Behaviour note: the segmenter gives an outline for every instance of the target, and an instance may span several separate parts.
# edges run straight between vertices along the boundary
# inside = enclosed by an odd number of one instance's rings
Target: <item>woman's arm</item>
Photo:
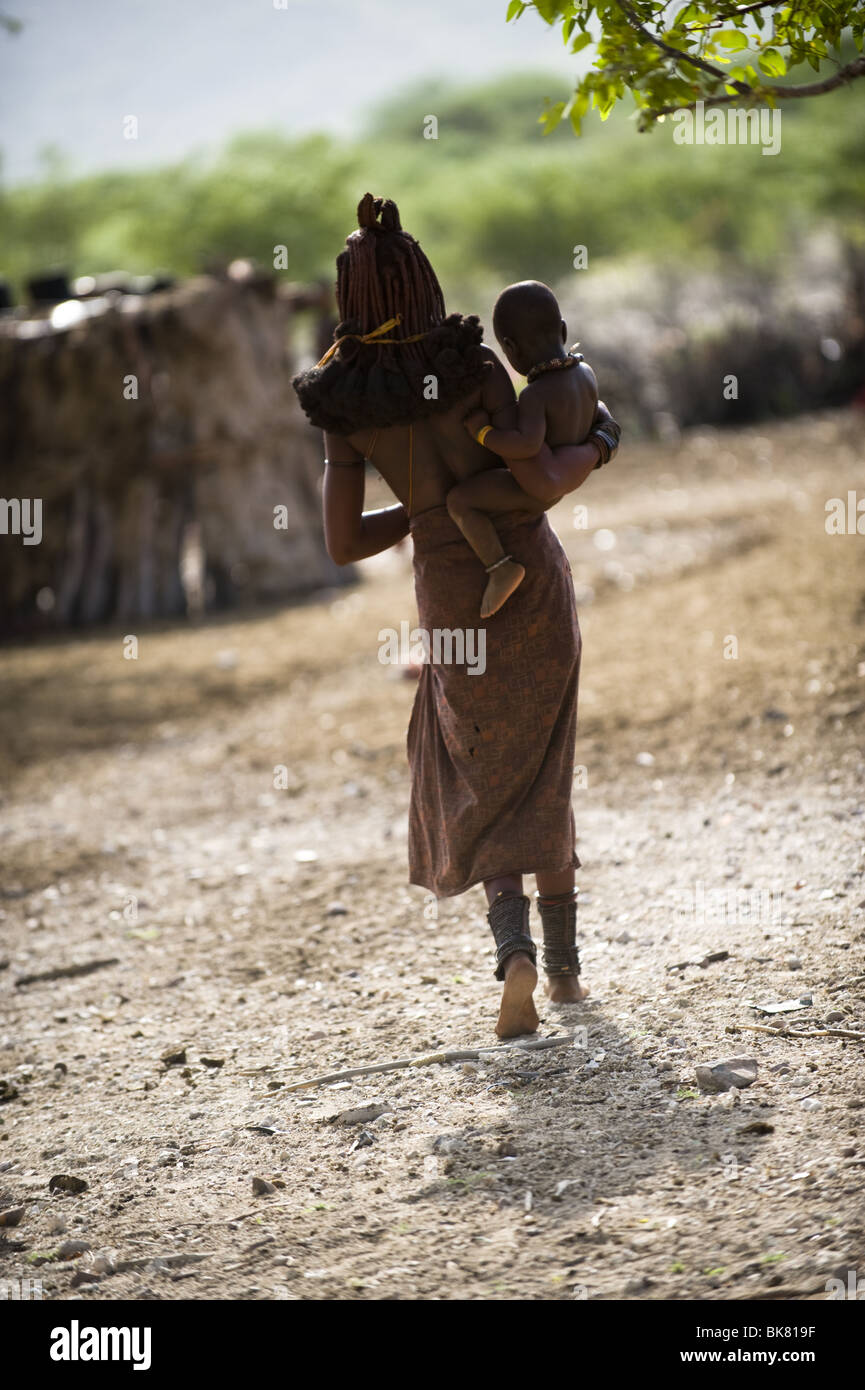
[[[553,450],[545,445],[533,459],[508,459],[509,469],[525,491],[547,504],[577,489],[595,469],[611,459],[617,450],[621,431],[604,404],[599,401],[591,430],[585,442],[579,445],[562,445]]]
[[[599,401],[597,406],[592,428],[589,438],[593,441],[597,441],[601,448],[601,456],[595,467],[599,467],[608,462],[614,457],[618,450],[621,436],[621,427],[613,418],[605,404]]]
[[[365,484],[365,460],[343,437],[325,434],[325,443],[327,454],[323,493],[324,528],[327,549],[332,560],[341,567],[386,550],[405,537],[409,531],[408,515],[402,504],[365,513],[363,507]]]

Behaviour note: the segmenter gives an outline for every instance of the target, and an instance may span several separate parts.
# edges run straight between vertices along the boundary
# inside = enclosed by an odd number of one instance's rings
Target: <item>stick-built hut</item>
[[[42,627],[154,618],[292,596],[350,578],[330,561],[323,542],[319,485],[322,469],[322,437],[308,426],[291,388],[290,328],[297,310],[320,304],[321,290],[283,286],[243,265],[221,278],[204,277],[154,294],[97,291],[23,316],[20,310],[0,315],[0,631],[6,634]],[[28,544],[15,531],[15,503],[41,501],[41,541]]]

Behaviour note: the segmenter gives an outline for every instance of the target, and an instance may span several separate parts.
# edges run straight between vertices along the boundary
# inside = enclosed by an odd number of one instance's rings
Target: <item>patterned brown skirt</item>
[[[571,803],[581,642],[570,565],[547,517],[522,514],[495,518],[505,550],[527,568],[522,584],[495,615],[482,621],[478,610],[487,575],[443,506],[411,518],[419,625],[427,633],[432,659],[423,668],[406,738],[412,781],[409,823],[409,880],[441,897],[455,895],[488,878],[515,872],[556,871],[579,865]],[[446,634],[471,630],[475,639],[463,663],[446,660],[460,652]]]

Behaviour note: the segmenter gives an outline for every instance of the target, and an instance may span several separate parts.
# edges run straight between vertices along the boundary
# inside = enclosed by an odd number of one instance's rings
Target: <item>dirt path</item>
[[[725,436],[693,435],[668,453],[637,447],[587,487],[588,529],[573,529],[569,507],[555,515],[575,568],[585,646],[575,805],[581,858],[581,939],[591,1000],[572,1010],[542,1005],[541,1037],[576,1035],[577,1044],[527,1053],[495,1047],[496,990],[481,890],[438,904],[405,883],[407,779],[403,748],[413,684],[376,660],[379,629],[413,619],[405,556],[387,557],[354,592],[246,621],[141,633],[138,661],[123,660],[120,633],[20,648],[3,655],[4,760],[0,1103],[0,1209],[26,1203],[25,1217],[0,1240],[0,1280],[40,1279],[45,1297],[90,1299],[457,1298],[556,1299],[827,1298],[826,1280],[864,1269],[862,1043],[836,1036],[792,1039],[747,1030],[773,1021],[753,1005],[811,997],[785,1026],[865,1031],[865,662],[863,538],[825,535],[825,503],[861,480],[860,422],[843,415]],[[294,1093],[287,1086],[317,1074],[441,1049],[487,1049],[480,1061],[423,1067]],[[703,1096],[695,1084],[696,1065],[738,1055],[757,1058],[758,1081],[742,1092]],[[76,978],[20,984],[24,976],[106,957],[117,962]],[[87,1181],[79,1196],[48,1191],[57,1173]],[[352,1123],[333,1118],[364,1106],[382,1109]],[[254,1176],[275,1188],[254,1196]]]

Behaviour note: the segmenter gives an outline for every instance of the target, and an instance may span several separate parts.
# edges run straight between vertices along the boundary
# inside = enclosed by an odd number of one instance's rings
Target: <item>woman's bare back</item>
[[[483,352],[490,364],[487,379],[481,388],[470,393],[449,412],[428,417],[414,424],[360,432],[348,436],[348,441],[354,449],[372,462],[399,501],[413,514],[444,504],[448,493],[455,483],[490,467],[491,454],[469,436],[463,426],[463,419],[471,410],[481,408],[500,417],[504,426],[507,411],[515,409],[515,395],[508,373],[493,351],[484,347]]]

